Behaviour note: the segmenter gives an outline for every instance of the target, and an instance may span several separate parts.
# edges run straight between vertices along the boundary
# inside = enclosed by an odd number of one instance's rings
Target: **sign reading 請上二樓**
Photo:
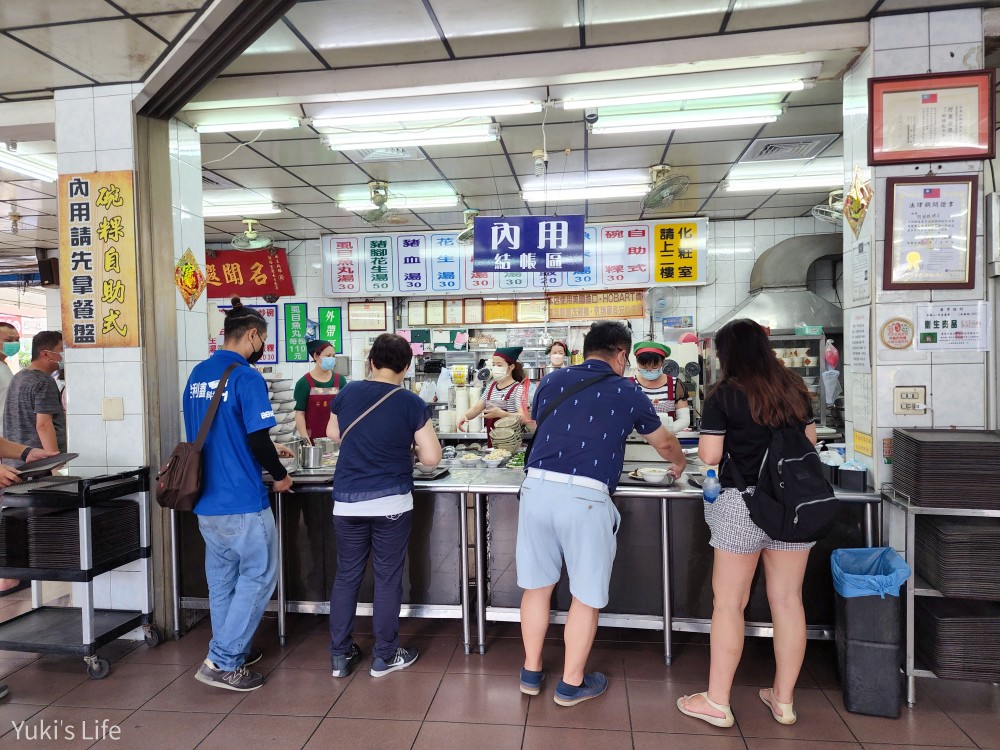
[[[138,286],[136,264],[135,206],[132,171],[117,171],[59,175],[60,294],[64,341],[68,347],[139,347]]]

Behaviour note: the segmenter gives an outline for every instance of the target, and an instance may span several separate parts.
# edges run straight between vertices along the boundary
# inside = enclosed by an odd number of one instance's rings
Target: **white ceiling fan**
[[[654,212],[667,209],[673,202],[685,194],[690,184],[690,178],[684,175],[670,175],[671,167],[665,164],[650,166],[649,170],[652,181],[652,185],[641,201],[642,210]]]
[[[237,234],[232,237],[231,243],[233,247],[239,250],[253,250],[266,249],[273,246],[273,239],[254,230],[253,225],[258,222],[254,219],[243,219],[242,223],[246,224],[247,228],[244,232]]]

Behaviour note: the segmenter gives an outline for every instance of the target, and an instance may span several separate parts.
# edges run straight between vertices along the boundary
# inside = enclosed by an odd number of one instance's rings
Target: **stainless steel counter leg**
[[[672,622],[670,600],[670,561],[668,517],[669,507],[667,498],[660,497],[662,569],[663,583],[663,632],[665,665],[669,666],[672,661]]]
[[[875,537],[874,528],[875,520],[874,522],[875,511],[874,504],[865,502],[864,505],[864,511],[863,530],[866,547],[870,548],[874,546],[874,541]]]
[[[179,562],[178,523],[178,516],[177,511],[169,510],[169,519],[171,562],[173,635],[174,639],[179,639],[181,635],[180,574]]]
[[[486,646],[485,621],[486,599],[486,578],[485,563],[486,545],[484,523],[484,506],[482,493],[474,493],[475,528],[474,526],[475,536],[474,542],[477,590],[476,595],[478,648],[480,655],[485,654]]]
[[[468,557],[467,493],[458,493],[459,502],[460,550],[459,558],[460,562],[461,596],[462,618],[464,653],[468,655],[471,651],[471,628],[470,583]]]
[[[907,702],[910,707],[914,707],[916,700],[916,679],[913,673],[915,668],[915,618],[914,609],[915,587],[915,529],[915,515],[904,510],[905,520],[905,561],[910,568],[911,573],[906,582],[906,613],[905,642],[906,652],[905,669],[907,689]]]
[[[283,647],[286,643],[286,621],[287,597],[285,575],[285,547],[283,537],[283,512],[282,493],[275,493],[275,507],[277,511],[276,526],[276,532],[278,540],[278,578],[277,585],[278,593],[277,612],[279,645]]]

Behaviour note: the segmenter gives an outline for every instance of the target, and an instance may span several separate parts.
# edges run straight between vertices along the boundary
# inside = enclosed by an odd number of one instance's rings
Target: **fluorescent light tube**
[[[409,146],[470,143],[496,141],[499,136],[499,129],[495,124],[486,123],[477,125],[437,126],[408,129],[397,129],[380,131],[372,130],[363,130],[326,135],[327,145],[333,150],[341,151],[392,146]]]
[[[525,202],[543,202],[554,203],[585,200],[602,200],[633,199],[645,195],[649,190],[649,183],[626,185],[597,185],[582,187],[525,189],[521,194],[522,198]]]
[[[317,128],[339,128],[362,127],[375,124],[398,123],[424,123],[461,120],[469,118],[482,118],[486,116],[496,116],[539,113],[543,107],[542,102],[525,102],[502,105],[467,106],[453,109],[444,108],[415,112],[383,112],[366,114],[336,115],[312,118],[312,125]]]
[[[10,170],[29,177],[47,182],[53,182],[59,177],[56,169],[13,153],[7,150],[6,144],[0,143],[0,167]]]
[[[404,196],[397,198],[390,197],[386,203],[387,207],[391,209],[411,209],[448,207],[458,205],[458,195],[439,196],[408,197]],[[370,198],[363,199],[349,199],[337,201],[337,206],[343,210],[356,212],[361,211],[374,210],[378,207],[371,202]]]
[[[600,115],[598,121],[591,126],[591,134],[605,134],[653,131],[766,123],[775,122],[784,110],[783,105],[768,105],[753,107],[731,107],[715,109],[702,109],[657,113],[614,114]]]
[[[562,102],[563,109],[581,109],[611,106],[657,103],[744,96],[774,93],[781,93],[804,90],[807,86],[813,85],[813,81],[797,80],[777,83],[680,91],[665,92],[617,97],[609,97],[586,99],[569,99]]]
[[[212,133],[294,129],[300,126],[300,120],[296,118],[282,118],[284,119],[254,122],[200,124],[193,126],[198,133]]]
[[[725,182],[725,189],[729,192],[762,191],[774,191],[792,189],[824,189],[844,186],[844,177],[842,173],[837,174],[823,174],[792,176],[780,176],[745,178],[730,179]]]
[[[254,218],[263,215],[273,215],[281,212],[281,207],[273,203],[245,203],[243,204],[203,205],[203,218],[209,218],[238,216]]]

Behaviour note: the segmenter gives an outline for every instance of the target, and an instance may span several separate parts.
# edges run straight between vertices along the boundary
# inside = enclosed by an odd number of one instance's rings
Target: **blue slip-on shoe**
[[[608,680],[606,676],[599,672],[584,674],[584,680],[582,686],[572,686],[560,680],[554,695],[555,704],[568,707],[599,696],[606,692],[608,685]]]
[[[361,649],[353,642],[347,654],[332,656],[331,660],[332,670],[332,676],[336,678],[344,678],[349,676],[357,665],[361,660],[362,656]]]
[[[520,691],[524,694],[533,696],[539,694],[542,683],[544,679],[544,670],[533,671],[522,668],[520,672]]]
[[[416,648],[405,648],[399,647],[392,659],[386,660],[377,656],[373,657],[370,673],[372,677],[380,677],[388,674],[392,672],[404,669],[410,666],[417,660],[419,653]]]

